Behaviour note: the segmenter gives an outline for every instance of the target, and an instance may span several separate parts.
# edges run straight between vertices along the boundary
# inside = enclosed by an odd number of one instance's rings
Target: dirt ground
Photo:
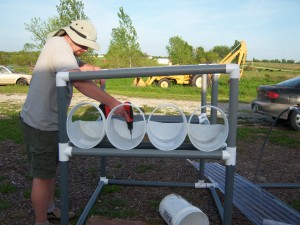
[[[114,216],[117,211],[127,212],[122,219],[138,220],[157,225],[165,223],[159,213],[158,208],[160,201],[167,195],[173,193],[180,195],[199,208],[208,216],[211,225],[221,224],[217,209],[208,190],[201,189],[154,187],[119,186],[116,192],[112,187],[98,197],[96,205],[90,214],[98,215],[104,213]],[[17,189],[13,193],[0,193],[1,202],[7,202],[11,206],[7,208],[1,205],[0,212],[0,225],[34,225],[34,216],[31,209],[29,194],[31,182],[28,172],[26,156],[23,145],[16,144],[8,139],[0,144],[0,168],[1,174],[0,185],[10,183]],[[161,181],[196,182],[198,173],[185,159],[125,158],[112,157],[107,159],[107,178]],[[300,155],[299,148],[287,148],[268,143],[264,152],[258,176],[258,182],[273,183],[300,183]],[[81,156],[79,157],[72,157],[69,163],[70,179],[70,207],[79,215],[94,191],[99,181],[100,173],[100,159],[96,157]],[[261,146],[264,140],[264,136],[259,135],[256,140],[237,140],[237,159],[236,172],[252,181],[257,164]],[[269,118],[251,113],[249,105],[241,105],[239,112],[239,126],[270,126],[272,122]],[[300,189],[266,189],[274,195],[288,204],[293,204],[300,199]],[[238,209],[233,207],[232,224],[237,225],[251,225],[249,221]],[[200,103],[196,102],[185,102],[167,101],[177,105],[185,112],[194,110]],[[157,100],[147,100],[131,98],[131,102],[139,106],[156,106],[163,103]],[[0,101],[11,102],[23,102],[26,97],[18,95],[0,95]],[[88,100],[80,96],[76,96],[73,104]],[[274,129],[289,129],[284,126],[279,126]],[[128,100],[120,95],[119,99],[123,101]],[[219,106],[226,112],[226,105]],[[100,205],[104,205],[107,211],[103,211]],[[295,133],[295,138],[299,138],[299,134]],[[59,186],[59,174],[56,182]],[[59,188],[57,189],[57,196],[59,196]],[[76,219],[70,223],[76,224]],[[56,201],[59,205],[59,197]]]

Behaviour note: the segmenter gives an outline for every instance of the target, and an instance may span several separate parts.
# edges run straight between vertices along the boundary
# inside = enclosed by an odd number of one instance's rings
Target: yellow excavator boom
[[[138,77],[136,77],[133,82],[133,85],[136,86],[141,87],[145,87],[146,85],[142,78]]]
[[[152,83],[156,83],[162,87],[169,87],[169,86],[171,82],[175,82],[177,84],[189,84],[193,86],[201,87],[201,76],[185,75],[177,75],[175,76],[154,76],[148,77],[146,81],[139,77],[136,77],[133,82],[133,85],[143,87],[151,85]],[[240,77],[242,77],[247,54],[247,49],[245,41],[240,41],[239,45],[238,45],[221,60],[218,64],[227,64],[231,63],[237,58],[236,64],[237,63],[240,67]]]
[[[238,55],[237,63],[240,67],[240,77],[242,77],[243,73],[243,69],[245,64],[247,53],[247,49],[245,41],[241,41],[239,44],[218,63],[221,64],[226,64],[231,63]]]

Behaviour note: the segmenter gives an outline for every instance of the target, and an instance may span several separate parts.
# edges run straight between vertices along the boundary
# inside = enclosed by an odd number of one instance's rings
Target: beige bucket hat
[[[96,50],[100,50],[100,45],[96,42],[97,38],[97,32],[95,28],[90,21],[86,20],[77,20],[72,22],[69,26],[60,29],[60,30],[52,32],[48,34],[48,38],[50,38],[56,36],[61,36],[67,33],[72,40],[73,41],[78,44],[92,48]]]

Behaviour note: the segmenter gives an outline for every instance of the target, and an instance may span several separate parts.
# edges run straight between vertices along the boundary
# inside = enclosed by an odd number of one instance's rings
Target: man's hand
[[[112,102],[108,105],[111,110],[112,110],[116,107],[117,107],[114,113],[116,115],[123,116],[127,122],[128,120],[129,122],[130,118],[127,112],[123,106],[120,106],[122,103],[116,100],[117,101],[112,104],[111,105]]]

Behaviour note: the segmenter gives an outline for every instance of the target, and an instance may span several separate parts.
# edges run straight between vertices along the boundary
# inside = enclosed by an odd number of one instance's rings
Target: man
[[[89,50],[88,48],[99,50],[99,46],[96,41],[97,37],[97,32],[93,25],[87,20],[78,20],[71,23],[70,25],[48,35],[48,39],[44,47],[41,52],[34,69],[29,91],[20,115],[23,127],[24,137],[26,144],[30,169],[30,173],[33,178],[31,195],[32,205],[35,215],[36,225],[49,225],[48,219],[53,218],[60,219],[60,210],[55,207],[54,194],[55,181],[58,158],[58,113],[56,83],[55,79],[57,72],[76,71],[85,71],[100,70],[100,68],[83,62],[76,58]],[[112,109],[120,104],[120,102],[97,86],[94,81],[89,80],[87,81],[74,81],[68,84],[69,94],[69,104],[71,100],[73,86],[86,96],[96,100],[108,106]],[[116,113],[128,117],[123,107],[119,107]],[[69,212],[69,218],[75,217],[75,213]]]

